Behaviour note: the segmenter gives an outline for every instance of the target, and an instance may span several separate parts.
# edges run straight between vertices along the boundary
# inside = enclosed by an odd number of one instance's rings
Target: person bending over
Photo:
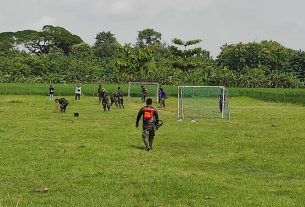
[[[65,98],[61,98],[59,99],[55,99],[55,103],[60,107],[60,112],[65,112],[66,111],[66,107],[70,104],[69,103]]]

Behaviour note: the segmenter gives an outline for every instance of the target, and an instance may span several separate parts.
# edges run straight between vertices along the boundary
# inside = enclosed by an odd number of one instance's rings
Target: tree
[[[115,60],[115,65],[118,67],[120,72],[126,77],[128,77],[128,80],[139,80],[142,78],[146,78],[142,76],[144,75],[142,74],[148,74],[148,69],[147,65],[153,58],[155,54],[155,52],[154,48],[150,47],[138,48],[140,47],[132,47],[128,44],[129,45],[125,45],[118,48],[119,50],[118,54]]]
[[[286,48],[279,43],[275,41],[263,41],[259,44],[261,44],[261,48],[259,60],[262,66],[266,66],[269,70],[271,72],[274,70],[282,71],[287,72],[291,72],[289,66],[289,61],[291,54],[291,49]]]
[[[45,25],[43,28],[42,32],[41,32],[43,37],[44,35],[49,42],[50,40],[51,47],[56,47],[62,49],[67,56],[71,51],[73,46],[74,45],[75,45],[83,42],[81,38],[79,36],[75,35],[74,35],[67,30],[65,28],[56,26],[57,27],[55,27],[51,25]]]
[[[82,43],[76,44],[72,46],[71,54],[72,54],[80,58],[92,58],[93,56],[93,49],[87,44],[83,42]]]
[[[247,65],[247,48],[243,43],[239,43],[237,44],[233,44],[229,45],[225,44],[225,45],[221,47],[221,51],[219,55],[217,57],[217,62],[218,66],[223,67],[221,68],[226,67],[231,70],[238,72],[242,71]]]
[[[191,81],[193,85],[197,82],[198,82],[198,78],[196,78],[196,74],[198,74],[195,69],[203,69],[206,67],[200,67],[204,65],[205,65],[206,62],[210,60],[209,53],[209,52],[200,48],[194,48],[188,49],[187,47],[195,45],[201,42],[201,40],[199,39],[192,40],[186,41],[182,41],[181,39],[175,38],[172,41],[175,45],[169,48],[171,52],[172,56],[172,67],[178,69],[182,71],[184,77],[182,80],[189,82]],[[183,47],[183,49],[179,49],[178,47]],[[194,74],[191,73],[194,72]]]
[[[19,31],[15,33],[16,41],[17,45],[20,45],[26,48],[29,52],[33,54],[40,55],[46,54],[49,52],[50,46],[50,40],[46,37],[44,33],[38,32],[34,30],[22,30],[24,31]]]
[[[304,81],[305,79],[305,52],[303,51],[294,51],[290,59],[290,66],[291,70],[295,73],[300,80]]]
[[[188,46],[191,46],[197,44],[201,42],[201,40],[197,39],[198,40],[183,41],[179,39],[176,38],[172,40],[173,43],[179,46],[183,46],[184,47],[183,51],[176,46],[172,46],[170,47],[171,55],[172,53],[174,59],[173,62],[173,67],[181,69],[182,71],[186,71],[189,72],[193,69],[200,65],[200,61],[197,60],[209,59],[209,52],[206,51],[200,48],[187,49]]]
[[[14,33],[12,32],[2,32],[4,33],[0,33],[0,52],[8,52],[13,50],[15,45]]]
[[[119,44],[116,39],[114,35],[109,31],[107,32],[102,32],[98,33],[95,39],[96,39],[96,42],[94,44],[94,48],[96,56],[103,58],[108,57],[112,57],[114,54],[116,50],[116,46]]]
[[[161,33],[158,32],[153,29],[148,29],[150,28],[139,31],[138,30],[137,46],[142,47],[156,45],[160,45],[161,43]]]
[[[38,55],[43,55],[48,53],[51,48],[56,47],[62,50],[67,55],[70,53],[73,45],[78,44],[82,42],[81,38],[77,36],[72,34],[64,28],[60,27],[54,27],[50,25],[45,25],[41,32],[33,30],[26,30],[15,32],[15,36],[17,44],[22,46],[26,48],[30,53]]]
[[[255,68],[262,66],[267,67],[270,71],[277,70],[289,72],[289,59],[291,55],[291,50],[284,47],[280,44],[274,41],[263,41],[259,43],[254,42],[252,43],[245,43],[247,44],[242,43],[227,45],[227,44],[222,47],[220,53],[217,57],[217,62],[219,66],[223,67],[227,67],[231,70],[235,71],[240,72],[246,68],[246,67]]]

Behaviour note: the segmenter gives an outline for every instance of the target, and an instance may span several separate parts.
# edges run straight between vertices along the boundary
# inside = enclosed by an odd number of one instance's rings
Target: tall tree
[[[111,31],[105,32],[104,31],[99,33],[98,33],[95,39],[96,39],[96,42],[94,44],[95,54],[99,57],[103,58],[107,57],[111,57],[115,54],[116,48],[116,47],[118,44],[117,39],[116,41],[115,35],[110,32]]]
[[[209,57],[209,52],[200,48],[196,48],[188,49],[187,47],[195,45],[201,42],[201,40],[197,39],[196,40],[182,41],[181,39],[175,38],[171,41],[178,46],[171,46],[170,48],[171,54],[172,54],[174,58],[173,62],[173,66],[182,70],[182,71],[186,71],[189,72],[200,64],[200,60],[198,63],[198,60],[203,59],[208,59]],[[179,49],[179,45],[183,47],[183,49]]]
[[[176,38],[175,37],[172,41],[175,45],[170,47],[170,50],[172,54],[172,66],[173,68],[178,69],[182,71],[183,78],[181,79],[187,82],[191,81],[193,85],[197,83],[198,82],[198,78],[196,78],[196,74],[198,74],[198,71],[194,70],[196,69],[200,70],[205,68],[204,66],[205,62],[210,61],[209,52],[198,47],[188,49],[188,47],[193,46],[201,42],[201,40],[199,39],[184,41],[180,39]],[[183,46],[183,49],[178,48]]]
[[[158,32],[153,29],[148,28],[138,32],[137,44],[140,48],[141,47],[156,45],[160,45],[161,43],[161,33]]]
[[[257,68],[261,66],[267,67],[269,71],[277,70],[289,72],[289,59],[291,55],[291,50],[284,47],[280,44],[274,41],[263,41],[259,43],[254,42],[252,43],[242,43],[226,45],[223,46],[219,55],[217,58],[217,62],[219,66],[228,68],[235,71],[240,72],[248,67],[252,68]]]
[[[15,45],[14,33],[12,32],[2,32],[4,33],[0,33],[0,52],[8,52],[13,50]]]
[[[294,51],[290,59],[290,66],[292,70],[297,76],[300,80],[304,81],[305,79],[305,52],[303,51]]]
[[[46,37],[44,33],[38,32],[34,30],[22,30],[24,31],[19,31],[15,33],[16,41],[17,45],[20,45],[27,49],[30,53],[38,55],[48,54],[50,47],[50,40]]]
[[[221,47],[221,51],[219,55],[217,57],[217,61],[218,65],[222,67],[226,67],[233,71],[240,72],[246,67],[247,59],[247,49],[245,45],[246,44],[240,43],[236,44],[230,44],[232,45],[225,44],[225,45]]]
[[[78,44],[74,45],[73,46],[71,52],[74,55],[80,58],[92,58],[93,54],[93,49],[87,44],[83,42],[83,43]]]
[[[43,31],[27,30],[19,31],[15,33],[15,36],[17,44],[22,46],[26,48],[29,52],[33,54],[40,55],[47,54],[51,48],[56,47],[62,50],[66,55],[70,53],[73,45],[78,44],[82,42],[81,38],[76,35],[71,34],[70,32],[65,29],[61,27],[56,27],[49,25],[45,25],[42,30]]]
[[[49,40],[52,47],[56,47],[62,49],[66,55],[70,53],[72,49],[73,45],[75,45],[83,42],[81,38],[79,36],[75,35],[74,35],[67,30],[65,28],[56,26],[57,27],[55,27],[51,25],[45,25],[43,28],[42,32],[42,36],[45,36],[47,40]]]

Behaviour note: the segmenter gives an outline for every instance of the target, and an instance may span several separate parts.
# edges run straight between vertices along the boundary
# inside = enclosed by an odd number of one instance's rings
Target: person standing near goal
[[[159,118],[157,110],[152,106],[152,99],[150,98],[149,97],[146,101],[146,106],[143,107],[139,110],[136,121],[136,127],[140,126],[139,125],[139,122],[142,116],[143,116],[143,126],[142,137],[147,151],[151,150],[152,149],[153,141],[155,135],[156,129],[156,125],[159,121]]]
[[[148,90],[142,85],[141,84],[141,88],[142,94],[141,99],[143,103],[145,102],[147,93],[148,93]]]
[[[165,107],[166,92],[165,92],[163,88],[160,88],[159,94],[160,106],[161,107]]]
[[[220,113],[222,113],[224,105],[225,101],[226,103],[226,97],[227,99],[225,92],[224,94],[224,89],[222,88],[221,87],[220,92],[218,98],[219,103],[219,107]]]

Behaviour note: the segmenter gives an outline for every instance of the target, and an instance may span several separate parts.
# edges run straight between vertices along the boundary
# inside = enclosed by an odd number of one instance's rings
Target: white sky
[[[148,28],[154,29],[162,34],[162,41],[171,44],[171,40],[176,37],[183,40],[202,39],[201,47],[210,51],[215,58],[218,54],[221,46],[226,43],[248,42],[266,40],[275,40],[290,48],[305,50],[305,1],[301,0],[155,0],[151,1],[141,0],[0,0],[0,32],[15,31],[27,29],[34,29],[40,31],[44,25],[62,26],[74,34],[78,35],[86,42],[92,45],[95,41],[96,34],[103,31],[111,31],[120,43],[135,43],[139,31]]]

